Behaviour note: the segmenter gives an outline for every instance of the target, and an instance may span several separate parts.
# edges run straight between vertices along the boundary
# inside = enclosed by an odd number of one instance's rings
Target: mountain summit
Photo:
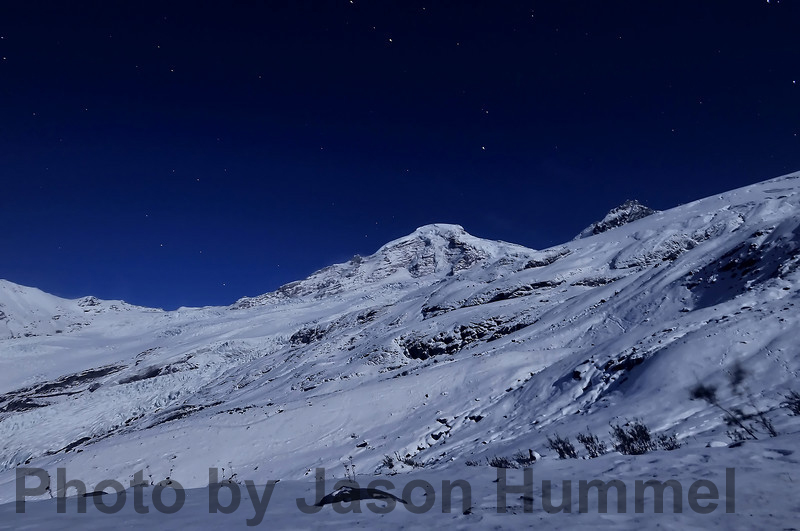
[[[411,286],[429,285],[442,279],[475,268],[487,266],[500,260],[506,263],[521,262],[530,257],[533,251],[521,246],[504,242],[487,240],[470,235],[460,225],[444,224],[431,224],[420,227],[410,234],[392,241],[382,246],[372,255],[364,257],[356,255],[346,263],[332,265],[314,273],[306,279],[286,284],[273,293],[240,299],[234,306],[241,308],[287,299],[312,298],[316,299],[375,289],[401,291]]]
[[[636,200],[628,200],[621,205],[609,211],[607,215],[601,220],[593,223],[581,232],[575,239],[584,238],[605,232],[612,229],[648,216],[658,212],[640,203]]]

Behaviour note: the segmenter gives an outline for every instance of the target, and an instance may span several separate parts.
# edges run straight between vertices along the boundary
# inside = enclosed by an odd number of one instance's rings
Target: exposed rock
[[[345,503],[360,500],[370,499],[381,500],[393,500],[407,505],[408,502],[392,494],[379,489],[369,488],[360,488],[357,486],[343,486],[326,495],[314,505],[319,506],[336,503]]]
[[[584,238],[605,232],[612,229],[651,215],[658,212],[634,200],[627,200],[625,203],[613,209],[600,221],[593,223],[581,232],[575,239],[579,239]]]

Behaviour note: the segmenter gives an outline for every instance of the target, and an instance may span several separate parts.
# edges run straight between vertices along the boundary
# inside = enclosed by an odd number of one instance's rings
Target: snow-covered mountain
[[[721,414],[705,402],[689,400],[689,388],[699,381],[723,386],[736,361],[749,369],[747,384],[758,408],[778,404],[786,391],[799,388],[800,172],[657,212],[630,201],[583,231],[578,239],[543,251],[474,237],[457,225],[428,225],[381,247],[375,254],[334,265],[262,296],[243,298],[228,307],[185,308],[169,312],[87,297],[70,301],[0,280],[0,502],[14,500],[15,468],[25,464],[52,471],[61,466],[90,485],[107,478],[127,483],[140,468],[156,481],[170,476],[189,489],[207,486],[209,466],[262,484],[271,479],[298,480],[312,477],[317,466],[341,477],[342,464],[352,460],[360,474],[390,473],[411,468],[398,464],[389,471],[383,457],[397,454],[423,464],[427,474],[465,471],[464,464],[529,448],[553,460],[546,437],[589,430],[604,437],[610,423],[642,418],[654,433],[675,432],[686,447],[675,452],[685,460],[713,445],[728,438]],[[797,438],[798,419],[776,410],[773,423],[787,441]],[[744,398],[721,391],[720,399],[727,408],[744,407]]]

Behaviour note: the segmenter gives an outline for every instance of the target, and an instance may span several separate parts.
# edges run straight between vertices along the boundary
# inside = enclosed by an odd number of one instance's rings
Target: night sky
[[[458,223],[473,235],[543,248],[565,241],[629,197],[660,209],[800,169],[800,1],[552,1],[444,2],[337,0],[262,2],[47,2],[7,0],[0,7],[0,277],[70,298],[89,294],[169,309],[184,305],[230,304],[241,296],[260,294],[356,254],[369,255],[384,243],[431,222]]]

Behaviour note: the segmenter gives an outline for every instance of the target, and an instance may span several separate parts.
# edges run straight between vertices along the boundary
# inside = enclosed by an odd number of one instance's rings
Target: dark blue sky
[[[632,197],[658,209],[800,169],[800,5],[787,1],[615,1],[441,2],[344,0],[261,2],[42,2],[4,1],[0,23],[0,277],[68,297],[90,294],[170,309],[183,305],[228,304],[245,295],[257,295],[357,253],[370,254],[385,242],[432,222],[459,223],[474,235],[542,248],[567,240],[612,207]]]

